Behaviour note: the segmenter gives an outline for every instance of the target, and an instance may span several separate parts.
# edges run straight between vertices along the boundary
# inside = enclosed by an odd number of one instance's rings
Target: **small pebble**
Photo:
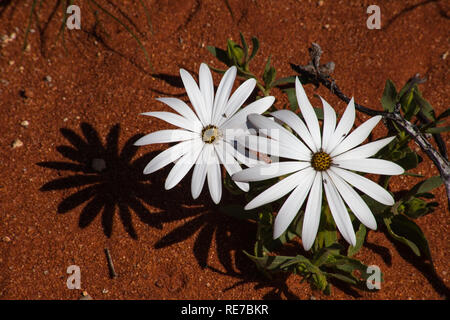
[[[102,172],[106,167],[106,163],[104,159],[98,158],[96,158],[92,160],[92,167],[95,171],[100,172]]]
[[[44,275],[48,275],[49,273],[48,269],[47,271],[46,269],[43,273]]]
[[[447,51],[442,55],[442,59],[445,60],[447,57],[449,53],[449,51]]]
[[[79,300],[93,300],[93,298],[86,292],[88,291],[83,291],[81,297],[80,296]]]
[[[106,289],[103,289],[102,292],[104,294],[106,294],[110,292]]]
[[[52,80],[52,77],[49,75],[48,75],[44,77],[44,81],[49,82],[53,81]]]
[[[20,125],[25,128],[27,128],[29,125],[29,121],[25,120],[23,121],[22,121]]]
[[[11,240],[11,238],[7,236],[4,236],[2,239],[2,241],[6,242],[10,242]]]
[[[163,282],[162,281],[158,279],[159,280],[156,280],[154,284],[155,284],[156,287],[161,288],[163,287]]]
[[[21,147],[24,145],[22,141],[20,139],[16,139],[12,142],[11,146],[13,149]]]

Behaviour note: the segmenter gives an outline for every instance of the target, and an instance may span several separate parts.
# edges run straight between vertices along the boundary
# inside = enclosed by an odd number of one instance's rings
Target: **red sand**
[[[18,38],[5,44],[0,51],[1,160],[0,184],[0,299],[77,299],[82,291],[66,289],[67,267],[74,264],[81,267],[81,286],[95,299],[234,299],[291,298],[346,299],[443,299],[449,285],[449,217],[443,186],[434,192],[440,205],[434,213],[417,220],[429,241],[437,275],[433,275],[406,249],[394,246],[382,232],[369,232],[367,246],[356,256],[365,263],[379,265],[385,276],[379,292],[354,292],[335,286],[330,297],[313,291],[296,276],[280,277],[270,281],[258,276],[255,267],[241,252],[252,248],[255,229],[253,224],[236,221],[221,214],[205,192],[196,202],[191,199],[189,178],[172,191],[163,191],[167,169],[144,178],[140,173],[146,161],[129,162],[133,149],[128,147],[122,157],[117,156],[126,142],[137,135],[170,127],[162,121],[139,116],[141,112],[167,109],[153,99],[161,96],[182,95],[184,91],[179,80],[179,68],[183,67],[197,74],[201,61],[223,68],[206,50],[205,45],[224,47],[227,37],[238,39],[240,30],[248,38],[256,35],[261,43],[260,52],[252,63],[252,70],[260,75],[267,57],[271,55],[279,77],[293,75],[288,63],[306,64],[309,59],[307,50],[311,42],[318,42],[324,51],[323,62],[334,61],[337,67],[333,75],[343,91],[365,105],[378,108],[385,81],[390,77],[399,87],[417,72],[429,80],[420,87],[424,96],[439,113],[447,108],[450,94],[449,67],[449,4],[444,1],[377,1],[382,13],[382,30],[367,30],[366,25],[368,1],[257,1],[229,0],[232,16],[224,1],[148,1],[154,33],[150,33],[143,9],[131,1],[121,2],[120,9],[137,27],[151,56],[154,72],[147,66],[143,53],[125,30],[100,13],[101,20],[110,38],[97,26],[87,5],[82,6],[82,30],[65,30],[67,53],[56,39],[62,17],[60,8],[54,8],[54,4],[44,4],[39,14],[39,26],[29,36],[30,50],[20,55],[31,1],[15,1],[7,7],[0,7],[0,36],[16,32]],[[45,161],[90,164],[94,158],[103,158],[117,175],[82,173],[83,165],[54,164],[55,170],[36,165]],[[406,189],[418,182],[417,178],[403,176],[393,179],[393,190]],[[110,280],[104,247],[110,248],[118,277]],[[345,105],[325,89],[316,91],[341,112]],[[430,177],[438,172],[426,157],[416,171]],[[88,187],[80,184],[102,179],[100,186],[81,192],[76,207],[73,197],[63,202],[69,196]],[[156,145],[139,148],[134,160],[148,152],[162,150],[164,146]],[[282,108],[286,98],[276,89],[277,107]],[[109,147],[103,151],[95,137],[95,131],[104,145],[109,134]],[[19,138],[25,145],[12,149],[10,143]],[[120,16],[119,9],[101,1],[111,11]],[[86,140],[82,128],[89,137],[89,144],[78,141],[80,137]],[[225,196],[221,203],[232,202],[231,196]],[[23,120],[29,121],[28,129],[20,125]],[[314,92],[309,85],[306,90],[311,98]],[[376,137],[385,132],[380,124]],[[104,202],[108,204],[104,212],[99,209]],[[118,138],[114,127],[120,123]],[[214,74],[216,85],[221,76]],[[80,177],[57,180],[76,175]],[[51,82],[43,79],[51,75]]]

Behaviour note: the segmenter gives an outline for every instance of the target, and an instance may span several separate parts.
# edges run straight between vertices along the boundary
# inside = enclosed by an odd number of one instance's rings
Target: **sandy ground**
[[[53,0],[43,4],[29,37],[30,49],[21,53],[31,1],[0,1],[0,36],[16,33],[16,39],[3,42],[0,51],[0,164],[0,299],[77,299],[83,289],[96,299],[308,299],[312,296],[318,299],[444,299],[449,289],[449,215],[443,186],[433,192],[439,204],[437,211],[417,221],[428,239],[437,274],[430,273],[430,269],[405,248],[395,246],[382,232],[369,232],[367,246],[356,256],[365,263],[379,265],[384,275],[381,291],[375,292],[356,291],[334,285],[331,297],[314,292],[296,276],[281,276],[269,281],[258,274],[255,267],[241,252],[252,248],[255,231],[253,224],[234,220],[221,214],[205,192],[195,201],[191,199],[189,177],[171,191],[163,190],[167,168],[149,176],[141,175],[145,163],[166,146],[156,145],[136,149],[131,146],[138,135],[171,127],[162,121],[139,116],[141,112],[168,109],[153,98],[164,96],[177,96],[186,99],[178,71],[182,67],[197,75],[201,61],[223,68],[206,50],[206,44],[224,47],[227,38],[238,39],[240,30],[248,38],[256,35],[261,43],[260,52],[252,64],[252,70],[260,75],[269,54],[280,77],[293,75],[288,63],[307,64],[310,42],[318,42],[324,51],[323,62],[334,61],[336,65],[334,76],[342,90],[360,103],[377,109],[386,79],[391,79],[400,87],[416,72],[429,79],[420,89],[439,114],[447,108],[450,94],[449,67],[450,5],[445,1],[376,1],[381,8],[382,30],[368,30],[366,8],[374,1],[260,1],[240,0],[218,1],[147,1],[154,32],[151,33],[142,7],[133,1],[123,1],[118,7],[107,1],[100,2],[125,21],[140,37],[151,58],[153,69],[149,67],[139,46],[122,27],[100,13],[101,25],[96,24],[86,1],[81,1],[82,30],[65,31],[66,52],[57,37],[63,12]],[[69,290],[66,285],[67,269],[71,264],[81,267],[81,290]],[[346,106],[325,89],[306,88],[309,97],[316,93],[322,95],[341,113]],[[409,189],[418,179],[405,176],[393,179],[393,190]],[[426,159],[415,172],[430,176],[438,174],[430,160]],[[104,250],[108,247],[119,277],[111,280]],[[103,159],[107,169],[101,173],[90,170],[93,159]],[[274,90],[277,108],[282,108],[286,100],[280,91]],[[16,138],[24,144],[20,147],[11,147]],[[381,124],[374,135],[378,137],[384,133]],[[226,195],[221,203],[232,202],[232,196]],[[318,98],[312,98],[313,104],[320,106]],[[221,76],[214,74],[216,86]]]

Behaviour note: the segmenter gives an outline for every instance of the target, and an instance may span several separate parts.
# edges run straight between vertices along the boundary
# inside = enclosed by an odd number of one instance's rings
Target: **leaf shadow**
[[[422,257],[418,257],[412,252],[408,246],[392,239],[392,238],[387,231],[384,231],[386,236],[391,242],[401,257],[406,261],[416,268],[427,280],[436,292],[447,299],[450,299],[450,289],[436,272],[436,271],[433,265]]]
[[[366,248],[375,253],[379,255],[383,260],[386,265],[390,267],[391,265],[392,267],[392,256],[388,248],[385,247],[377,244],[375,243],[370,243],[366,241],[364,245]]]
[[[165,171],[146,176],[142,172],[143,168],[154,157],[156,151],[134,159],[138,149],[133,143],[143,135],[136,135],[127,140],[120,151],[119,146],[120,125],[116,124],[110,128],[104,145],[96,131],[89,123],[81,123],[81,135],[70,129],[61,127],[60,132],[70,144],[57,146],[56,151],[66,159],[62,161],[48,161],[36,163],[40,167],[56,170],[59,176],[64,172],[70,172],[46,183],[40,188],[41,192],[74,190],[58,204],[57,214],[65,214],[83,205],[79,219],[79,225],[81,229],[88,227],[101,212],[101,222],[104,233],[108,238],[112,236],[114,216],[116,211],[124,228],[131,238],[139,239],[132,222],[132,212],[138,217],[140,221],[153,228],[162,229],[162,223],[161,216],[167,212],[174,211],[191,211],[181,205],[186,202],[178,196],[183,193],[176,189],[168,192],[161,192]],[[160,209],[160,213],[151,213],[147,206]]]

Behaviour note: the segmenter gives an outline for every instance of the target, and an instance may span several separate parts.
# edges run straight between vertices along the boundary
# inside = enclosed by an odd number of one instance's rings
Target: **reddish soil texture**
[[[63,12],[53,1],[45,1],[36,16],[40,24],[29,35],[30,47],[22,55],[21,50],[32,1],[3,1],[0,10],[0,36],[16,33],[15,40],[3,40],[0,55],[0,131],[0,222],[0,299],[77,299],[84,289],[95,299],[308,299],[312,296],[319,299],[444,299],[449,287],[449,214],[443,186],[434,192],[439,205],[436,211],[418,221],[430,243],[436,274],[402,246],[395,246],[382,232],[369,232],[367,246],[356,256],[365,263],[379,265],[385,276],[379,292],[353,291],[335,285],[330,297],[314,291],[297,276],[278,277],[270,281],[259,275],[252,263],[242,254],[242,250],[251,250],[256,226],[223,216],[211,201],[205,187],[201,198],[195,201],[190,198],[190,176],[170,192],[163,189],[168,168],[146,177],[140,175],[145,163],[166,145],[156,145],[133,149],[130,145],[138,135],[170,127],[164,122],[140,116],[142,112],[168,109],[154,99],[161,96],[178,96],[186,100],[179,76],[181,66],[196,75],[201,61],[223,68],[206,50],[206,45],[224,46],[228,38],[238,39],[240,30],[248,38],[258,36],[262,48],[250,67],[260,75],[269,54],[279,77],[293,75],[288,63],[307,64],[310,42],[318,42],[324,51],[323,62],[334,61],[336,65],[334,76],[343,91],[368,107],[381,108],[379,103],[386,79],[392,79],[399,87],[417,72],[429,80],[420,88],[439,114],[447,108],[450,94],[449,68],[450,8],[447,1],[375,1],[381,7],[382,30],[368,30],[366,8],[374,1],[197,1],[147,0],[153,30],[151,34],[144,11],[137,1],[99,2],[129,25],[138,34],[150,54],[153,70],[149,67],[139,46],[122,27],[99,11],[100,24],[96,24],[88,1],[78,1],[82,14],[82,30],[65,30],[66,52],[58,35]],[[80,265],[82,290],[70,290],[66,288],[67,266]],[[345,105],[325,89],[306,86],[308,95],[321,94],[341,113]],[[417,182],[417,178],[404,176],[393,179],[392,190],[408,189]],[[95,158],[104,159],[109,169],[100,174],[85,172]],[[438,174],[431,161],[424,156],[424,161],[415,172],[430,176]],[[118,277],[110,279],[104,247],[109,247]],[[276,108],[283,108],[286,98],[275,89]],[[375,139],[384,133],[381,123],[375,133]],[[22,141],[24,146],[12,148],[14,139]],[[221,204],[233,201],[231,195],[225,195]],[[214,74],[216,86],[221,76]],[[318,98],[312,98],[314,104],[320,106]]]

